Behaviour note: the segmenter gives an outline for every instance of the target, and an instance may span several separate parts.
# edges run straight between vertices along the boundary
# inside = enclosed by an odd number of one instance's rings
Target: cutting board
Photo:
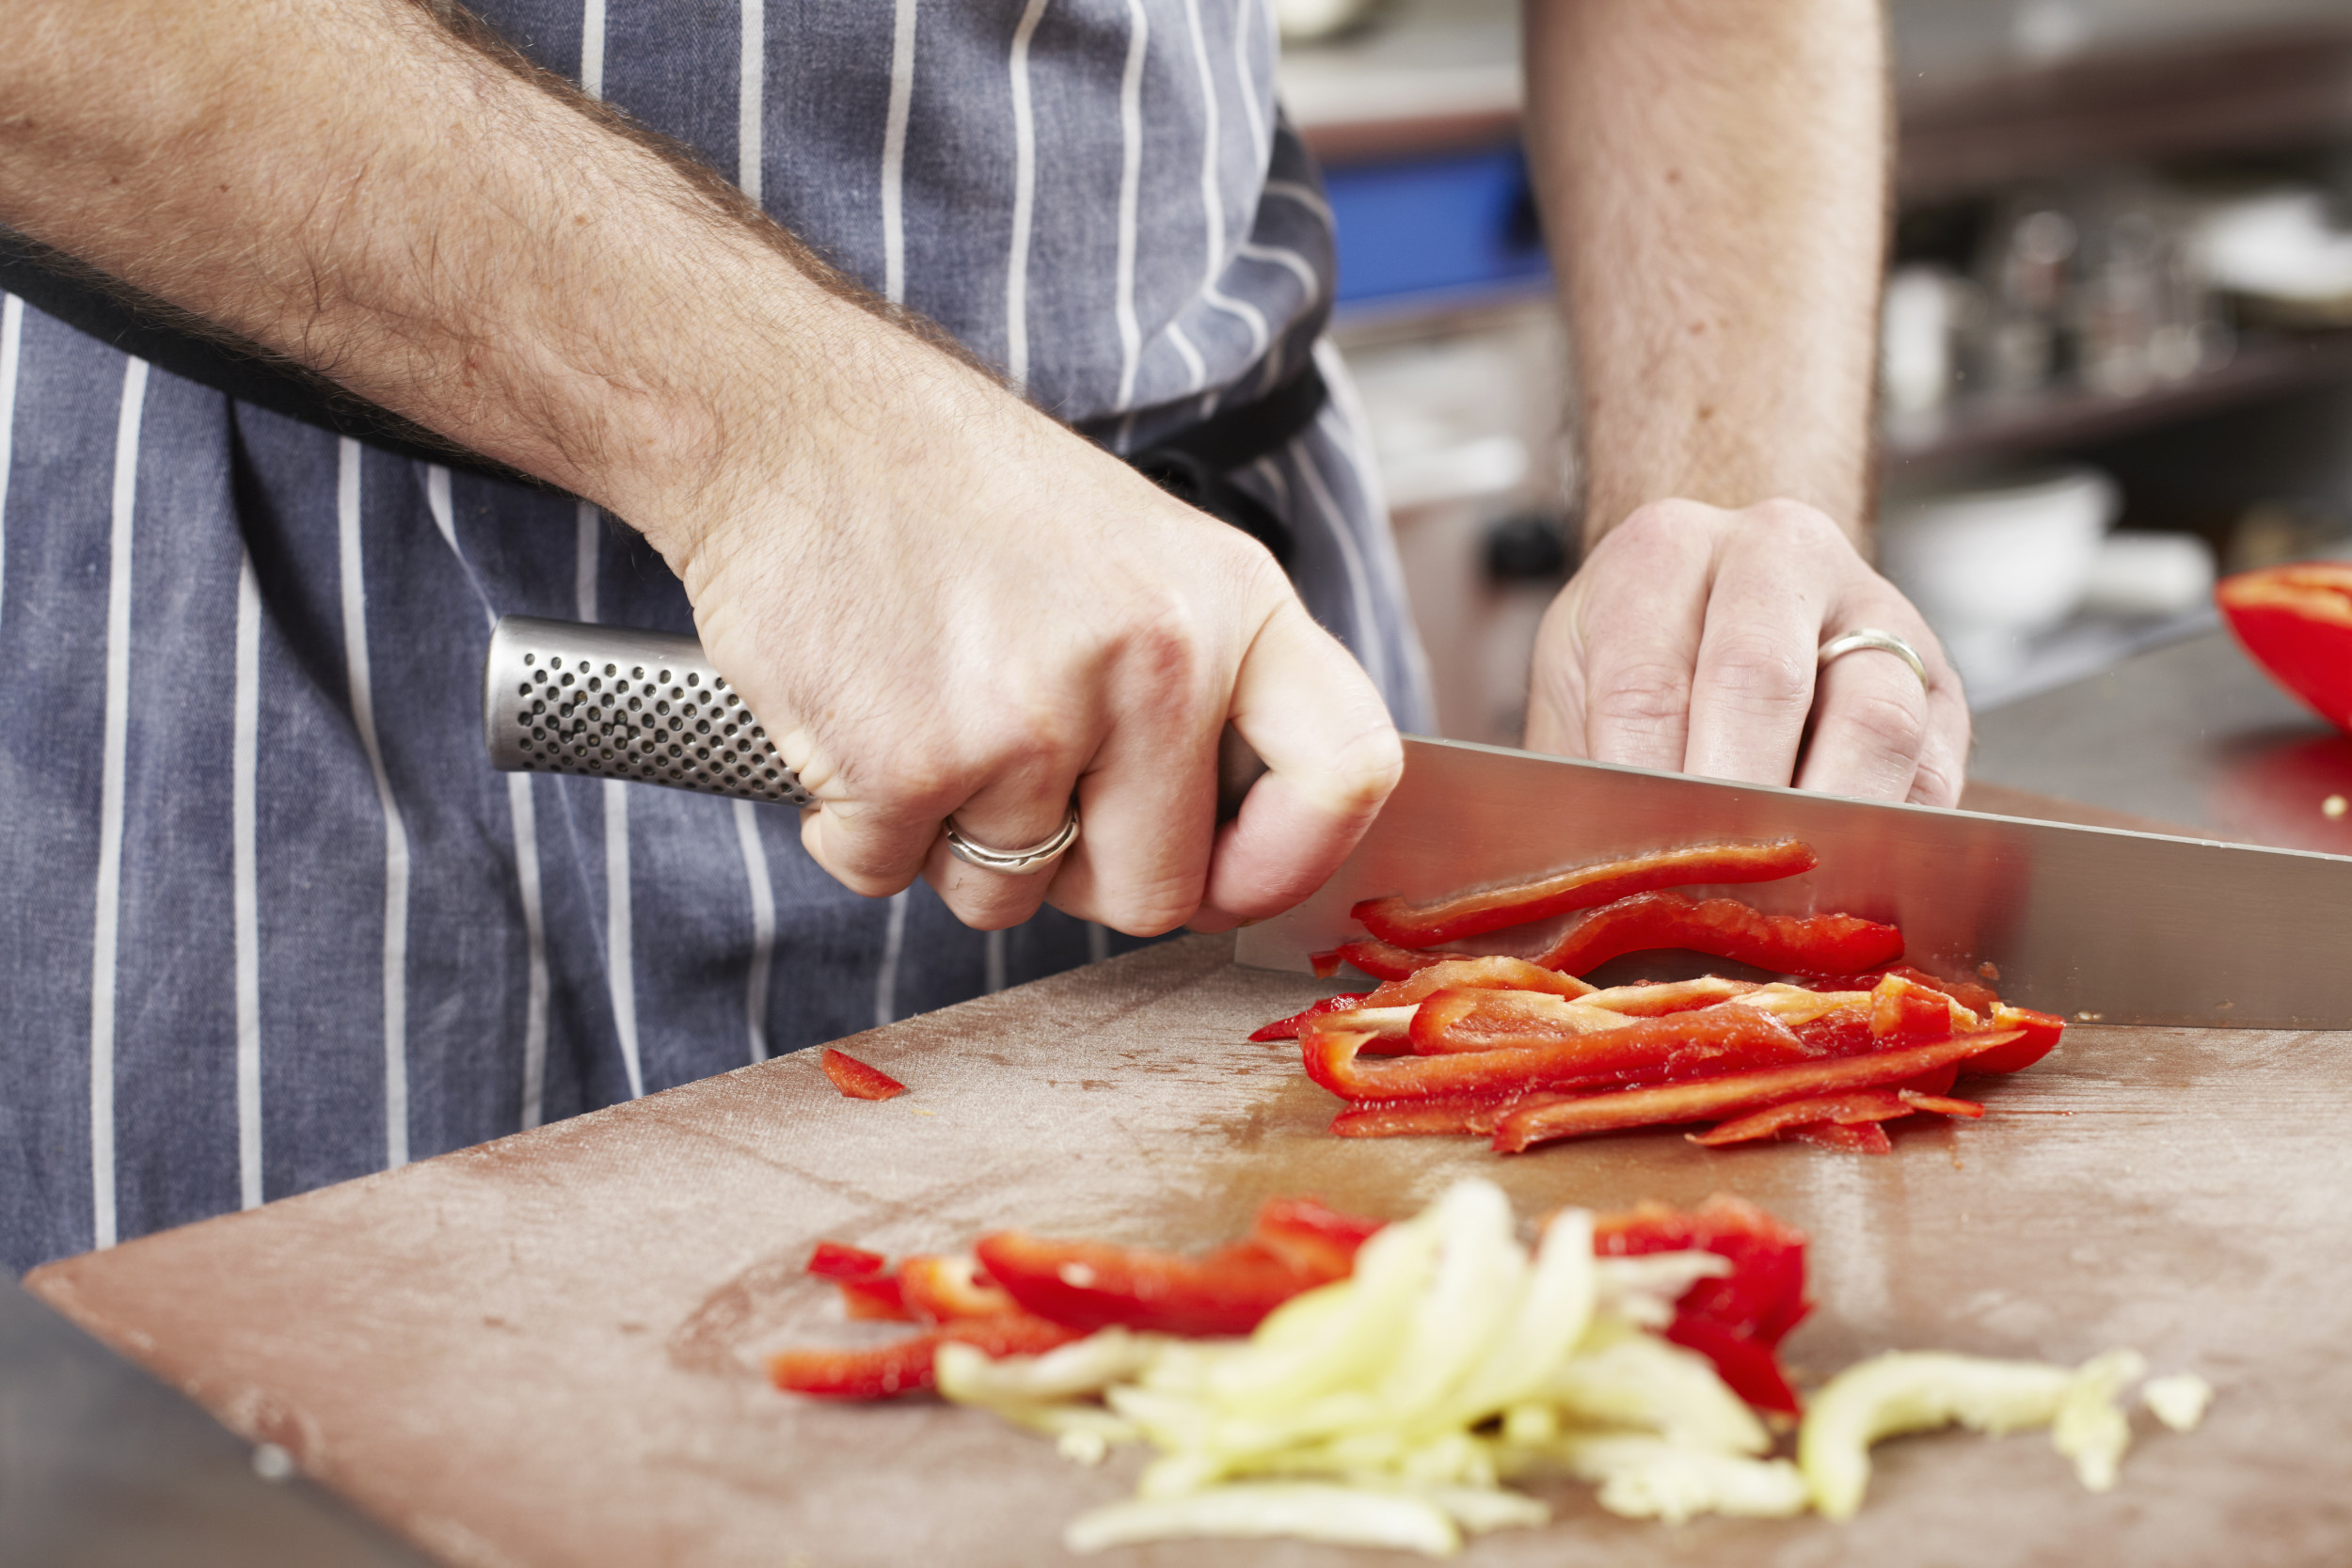
[[[1556,1524],[1479,1541],[1468,1560],[1491,1564],[2307,1564],[2352,1560],[2352,1036],[2078,1027],[2057,1056],[1995,1088],[1983,1123],[1899,1130],[1895,1156],[1870,1160],[1792,1145],[1705,1151],[1668,1132],[1621,1134],[1502,1160],[1471,1139],[1340,1141],[1324,1133],[1334,1102],[1301,1078],[1292,1047],[1248,1044],[1248,1030],[1328,990],[1304,978],[1229,968],[1230,938],[1192,938],[862,1036],[848,1047],[913,1086],[886,1103],[841,1100],[806,1053],[400,1170],[46,1266],[28,1281],[46,1300],[433,1553],[457,1564],[1033,1565],[1058,1561],[1061,1523],[1132,1488],[1132,1455],[1086,1470],[987,1416],[922,1401],[845,1409],[777,1394],[756,1370],[763,1350],[851,1336],[824,1288],[798,1274],[812,1243],[827,1236],[890,1252],[955,1247],[997,1226],[1188,1248],[1231,1239],[1265,1196],[1313,1192],[1344,1208],[1401,1216],[1470,1173],[1498,1180],[1523,1212],[1740,1193],[1810,1231],[1817,1312],[1787,1346],[1801,1375],[1817,1378],[1878,1349],[1916,1346],[2072,1361],[2118,1344],[2211,1379],[2219,1395],[2203,1429],[2179,1436],[2136,1415],[2138,1440],[2112,1495],[2085,1494],[2042,1435],[1921,1437],[1883,1447],[1867,1508],[1853,1524],[1702,1520],[1676,1529],[1606,1516],[1573,1484],[1551,1490]],[[1383,1558],[1281,1543],[1186,1544],[1111,1553],[1111,1563],[1342,1565]]]

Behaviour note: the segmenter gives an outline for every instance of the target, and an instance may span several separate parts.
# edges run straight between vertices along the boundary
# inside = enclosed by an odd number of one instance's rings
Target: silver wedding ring
[[[1078,811],[1073,801],[1060,829],[1055,834],[1032,847],[1017,850],[997,850],[971,840],[961,832],[951,815],[943,824],[945,836],[951,853],[968,863],[985,870],[1012,875],[1028,875],[1041,872],[1059,858],[1079,837]]]
[[[1819,666],[1825,667],[1837,658],[1851,653],[1865,650],[1882,651],[1895,655],[1910,667],[1925,689],[1930,689],[1930,680],[1923,659],[1912,645],[1897,635],[1878,629],[1865,628],[1845,633],[1820,646],[1818,657]]]

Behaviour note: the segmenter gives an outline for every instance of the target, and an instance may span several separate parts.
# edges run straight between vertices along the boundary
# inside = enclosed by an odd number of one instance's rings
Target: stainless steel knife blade
[[[1260,968],[1309,970],[1309,957],[1363,933],[1347,912],[1358,900],[1394,894],[1418,901],[1646,850],[1715,842],[1803,838],[1820,853],[1820,867],[1800,878],[1724,890],[1772,913],[1836,910],[1900,926],[1910,963],[1949,976],[1983,972],[2008,1000],[2083,1021],[2216,1027],[2352,1029],[2352,858],[2082,827],[1727,783],[1454,742],[1410,738],[1402,781],[1349,861],[1305,904],[1239,933],[1236,961]],[[1478,945],[1502,949],[1507,932]]]

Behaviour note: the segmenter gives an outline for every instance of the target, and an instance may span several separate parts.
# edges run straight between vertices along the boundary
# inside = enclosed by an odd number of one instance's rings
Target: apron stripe
[[[258,743],[260,718],[260,655],[262,610],[258,579],[249,554],[241,553],[235,632],[231,760],[232,906],[235,1007],[235,1069],[241,1208],[252,1209],[263,1203],[258,855]]]
[[[410,860],[405,823],[389,781],[375,723],[372,669],[368,648],[362,522],[362,445],[348,437],[338,440],[338,536],[346,672],[353,721],[371,769],[381,810],[385,841],[385,878],[383,958],[384,1101],[386,1168],[398,1168],[408,1162],[408,1094],[406,1047],[406,959]]]
[[[763,146],[762,116],[765,89],[764,0],[739,0],[739,29],[738,184],[749,199],[757,204],[762,198]]]
[[[1026,309],[1027,273],[1035,201],[1036,171],[1036,138],[1028,59],[1032,39],[1049,0],[1028,0],[1012,40],[1009,63],[1015,139],[1015,183],[1007,281],[1008,374],[1016,390],[1025,390],[1029,367],[1028,327]]]
[[[904,157],[913,94],[917,23],[917,0],[896,0],[891,61],[891,79],[886,113],[881,192],[884,251],[884,295],[893,306],[905,303],[905,237],[903,201]]]
[[[1135,299],[1139,194],[1142,156],[1140,89],[1148,45],[1148,16],[1142,0],[1129,0],[1129,43],[1122,72],[1120,103],[1121,155],[1115,281],[1115,311],[1121,351],[1121,366],[1115,408],[1125,411],[1133,403],[1141,356],[1141,338]]]
[[[110,1248],[118,1239],[114,1060],[128,725],[134,527],[141,424],[150,370],[145,360],[127,360],[118,428],[112,493],[99,853],[94,927],[89,1076],[93,1226],[93,1248]]]
[[[0,295],[0,615],[5,615],[5,578],[7,503],[9,472],[12,465],[15,404],[21,353],[24,302],[12,294]]]
[[[580,80],[584,92],[592,99],[601,100],[604,95],[603,87],[606,33],[606,0],[583,0]]]
[[[752,947],[745,995],[745,1016],[751,1062],[768,1059],[767,1026],[771,968],[775,938],[776,917],[771,876],[758,827],[757,809],[750,800],[734,800],[733,813],[752,903]]]

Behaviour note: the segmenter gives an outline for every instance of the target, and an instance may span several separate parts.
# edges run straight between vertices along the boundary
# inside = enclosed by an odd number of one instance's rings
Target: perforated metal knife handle
[[[582,774],[797,806],[815,803],[735,690],[711,666],[695,638],[676,634],[505,615],[493,629],[484,673],[484,733],[490,761],[500,770]]]

